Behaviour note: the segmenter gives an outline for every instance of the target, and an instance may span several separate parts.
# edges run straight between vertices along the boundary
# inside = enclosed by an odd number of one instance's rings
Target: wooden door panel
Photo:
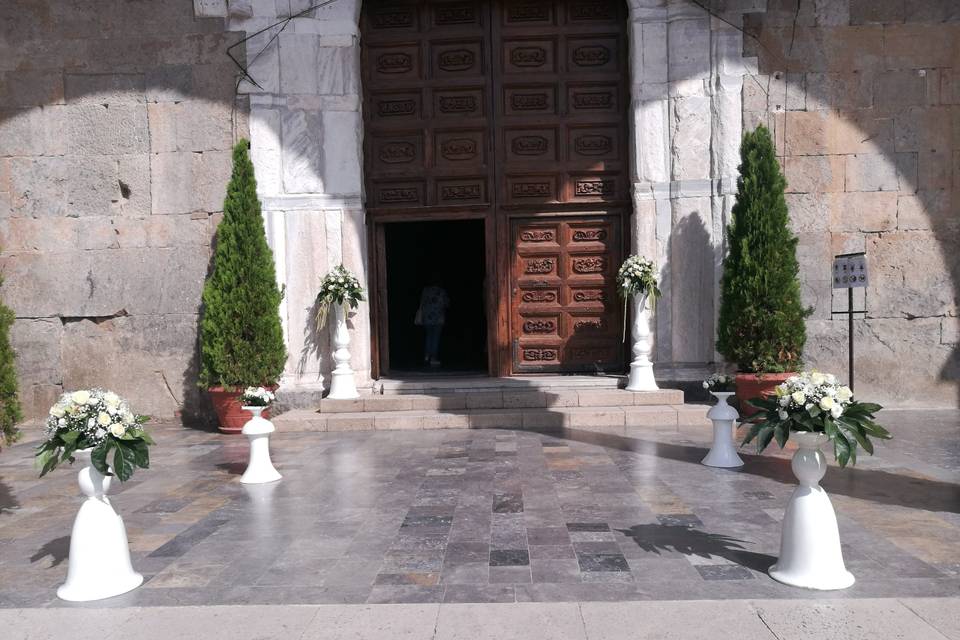
[[[515,372],[598,370],[609,370],[622,366],[623,359],[617,332],[621,319],[620,309],[613,299],[615,270],[620,261],[620,216],[607,214],[603,216],[566,216],[554,218],[529,218],[514,220],[512,225],[513,255],[511,282],[511,324],[514,328],[514,368]]]

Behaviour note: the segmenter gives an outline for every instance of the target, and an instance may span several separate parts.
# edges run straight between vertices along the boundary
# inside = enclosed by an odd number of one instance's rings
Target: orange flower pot
[[[736,397],[738,401],[741,418],[747,418],[758,412],[758,409],[747,403],[747,400],[773,395],[776,387],[795,374],[795,372],[786,372],[784,373],[765,373],[761,374],[743,373],[736,374]]]

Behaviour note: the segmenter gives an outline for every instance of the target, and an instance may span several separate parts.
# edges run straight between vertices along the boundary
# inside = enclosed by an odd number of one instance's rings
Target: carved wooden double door
[[[364,155],[367,208],[372,225],[408,220],[482,218],[486,220],[488,252],[488,300],[492,373],[502,374],[545,371],[613,370],[623,366],[624,352],[619,333],[622,317],[613,282],[623,251],[623,225],[629,210],[626,110],[628,105],[626,11],[620,0],[513,0],[384,2],[368,0],[363,3],[362,34],[365,132]]]

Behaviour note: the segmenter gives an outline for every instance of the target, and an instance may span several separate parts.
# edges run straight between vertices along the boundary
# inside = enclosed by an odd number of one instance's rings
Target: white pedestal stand
[[[734,423],[739,417],[738,412],[728,404],[729,397],[734,395],[734,392],[714,392],[710,394],[717,398],[717,403],[708,411],[707,416],[713,423],[713,442],[711,448],[706,457],[702,460],[702,464],[713,467],[726,468],[738,467],[744,465],[743,461],[739,456],[733,439]]]
[[[344,305],[334,304],[335,322],[333,341],[334,346],[333,357],[335,365],[331,375],[331,384],[328,399],[351,399],[359,397],[354,377],[354,373],[350,365],[350,354],[348,349],[350,342],[350,337],[346,320],[346,310]]]
[[[826,460],[820,448],[828,439],[824,433],[793,432],[790,439],[795,439],[799,447],[793,458],[791,467],[799,482],[788,503],[783,521],[780,553],[777,563],[769,569],[770,576],[780,582],[794,586],[822,590],[846,589],[855,583],[855,577],[844,568],[836,516],[830,499],[819,483],[826,473]]]
[[[646,307],[646,295],[634,295],[631,299],[633,304],[632,323],[632,336],[633,342],[632,351],[633,359],[630,365],[630,369],[626,391],[649,391],[658,390],[653,371],[653,365],[650,359],[651,348],[650,339],[650,322],[649,311]]]
[[[67,581],[57,589],[58,598],[69,601],[89,601],[107,598],[125,593],[139,586],[143,581],[143,577],[134,571],[131,564],[128,543],[123,520],[114,510],[107,496],[112,480],[112,476],[104,476],[90,464],[91,448],[74,452],[77,462],[84,465],[78,474],[79,487],[86,497],[76,517],[71,534]]]
[[[247,484],[259,484],[272,482],[282,479],[281,475],[274,467],[271,460],[269,448],[269,437],[275,430],[275,426],[260,415],[266,407],[258,406],[242,406],[244,410],[252,412],[253,416],[242,428],[242,433],[248,437],[250,444],[250,452],[248,466],[239,482]]]

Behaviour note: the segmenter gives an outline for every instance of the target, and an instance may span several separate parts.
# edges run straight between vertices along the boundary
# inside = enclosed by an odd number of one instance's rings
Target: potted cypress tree
[[[805,320],[811,311],[802,307],[796,253],[797,240],[788,227],[789,217],[784,193],[786,182],[778,163],[769,130],[761,125],[755,130],[745,134],[742,142],[737,195],[727,233],[728,252],[723,264],[717,347],[718,352],[738,367],[736,386],[742,412],[746,417],[757,410],[745,401],[768,395],[793,372],[802,367],[802,353],[806,339]]]
[[[209,390],[223,433],[240,433],[248,417],[238,401],[245,388],[262,386],[275,389],[287,356],[283,338],[279,310],[282,294],[276,281],[273,255],[267,243],[252,163],[249,157],[249,141],[242,140],[233,148],[233,170],[224,204],[224,215],[217,230],[212,270],[204,286],[200,335],[201,357],[198,385]]]
[[[9,341],[9,333],[15,319],[13,311],[4,304],[0,302],[0,440],[9,445],[17,441],[21,434],[16,425],[23,417],[18,395],[18,385],[15,364],[15,354]]]

